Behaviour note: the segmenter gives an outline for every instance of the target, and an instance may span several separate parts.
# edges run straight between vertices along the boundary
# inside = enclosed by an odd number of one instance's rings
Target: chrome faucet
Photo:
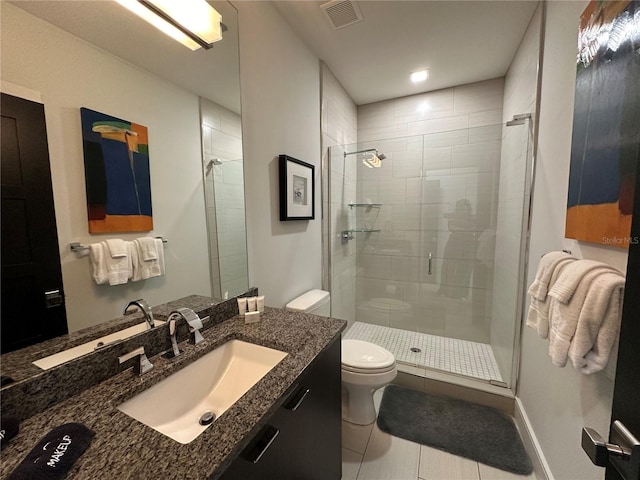
[[[147,330],[154,328],[154,323],[152,311],[147,302],[143,299],[139,299],[128,302],[123,311],[123,315],[127,313],[128,309],[132,306],[136,306],[143,312],[145,320],[148,326]]]
[[[137,358],[133,366],[133,370],[134,374],[139,376],[149,371],[153,368],[153,364],[149,361],[145,354],[144,345],[128,353],[118,357],[119,365],[133,358]]]
[[[185,320],[189,328],[189,332],[191,333],[190,342],[195,345],[205,340],[199,330],[203,327],[202,320],[192,309],[182,307],[171,312],[168,317],[169,329],[170,337],[174,356],[178,356],[180,353],[177,342],[176,335],[176,322],[181,318]]]

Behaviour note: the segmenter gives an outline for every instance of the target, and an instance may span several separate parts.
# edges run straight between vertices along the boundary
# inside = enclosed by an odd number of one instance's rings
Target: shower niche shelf
[[[383,204],[377,203],[349,203],[348,206],[352,208],[355,207],[374,208],[381,208]]]
[[[341,232],[342,239],[345,240],[351,240],[355,238],[353,233],[370,233],[381,232],[381,230],[379,229],[354,229],[350,230],[346,230]]]

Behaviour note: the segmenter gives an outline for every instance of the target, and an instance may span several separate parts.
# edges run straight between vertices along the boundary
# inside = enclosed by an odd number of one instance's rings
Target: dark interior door
[[[636,438],[640,438],[640,374],[638,368],[640,364],[640,186],[640,172],[637,173],[636,180],[632,227],[626,279],[622,323],[620,337],[611,421],[620,420]],[[610,456],[606,476],[606,480],[640,480],[640,449],[636,450],[633,458],[624,460]],[[610,433],[610,442],[615,443],[615,438]],[[638,161],[640,165],[640,152]]]
[[[1,348],[4,353],[45,340],[68,332],[66,318],[48,151],[44,111],[44,105],[5,94],[1,94],[1,153],[1,276]]]

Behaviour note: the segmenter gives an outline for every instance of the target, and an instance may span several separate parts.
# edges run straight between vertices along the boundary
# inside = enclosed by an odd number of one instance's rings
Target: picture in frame
[[[307,220],[315,219],[315,194],[314,166],[305,162],[286,155],[282,154],[279,157],[279,177],[280,199],[280,221]]]

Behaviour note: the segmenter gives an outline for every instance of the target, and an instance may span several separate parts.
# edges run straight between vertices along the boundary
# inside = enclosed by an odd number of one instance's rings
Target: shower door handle
[[[432,273],[432,252],[429,252],[428,257],[428,275],[431,275]]]

